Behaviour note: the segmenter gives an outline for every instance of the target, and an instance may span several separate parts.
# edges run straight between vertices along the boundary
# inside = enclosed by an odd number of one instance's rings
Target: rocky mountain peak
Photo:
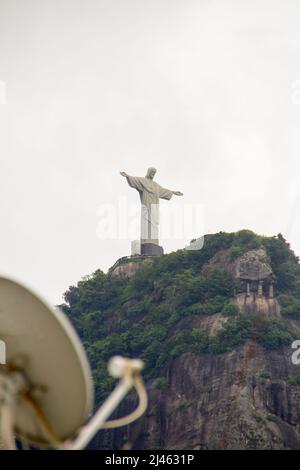
[[[115,354],[142,358],[145,362],[144,376],[149,396],[149,407],[144,417],[128,428],[101,432],[93,442],[93,448],[105,448],[166,449],[300,449],[300,367],[292,362],[292,342],[300,337],[300,263],[281,234],[271,237],[260,236],[248,230],[232,233],[207,234],[201,250],[179,250],[133,267],[129,264],[135,260],[121,261],[115,276],[98,271],[67,291],[63,308],[73,322],[86,345],[93,371],[98,402],[102,402],[112,389],[114,382],[107,376],[106,367],[108,359]],[[129,413],[135,406],[135,396],[131,395],[116,412],[116,417]]]

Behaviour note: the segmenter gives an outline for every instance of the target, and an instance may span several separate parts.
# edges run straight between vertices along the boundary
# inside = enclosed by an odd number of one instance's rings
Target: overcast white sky
[[[157,166],[157,181],[164,186],[185,193],[181,202],[203,203],[205,211],[205,232],[230,231],[246,228],[268,235],[283,233],[289,240],[296,253],[300,255],[300,0],[150,0],[0,0],[0,79],[7,84],[7,102],[0,106],[0,211],[1,217],[0,272],[25,282],[53,303],[60,302],[64,291],[82,277],[100,268],[106,271],[119,257],[130,254],[130,240],[103,241],[96,237],[97,209],[103,203],[117,203],[119,197],[128,197],[129,202],[136,202],[138,196],[119,174],[120,169],[134,175],[144,175],[148,166]],[[182,246],[181,241],[165,242],[166,251]]]

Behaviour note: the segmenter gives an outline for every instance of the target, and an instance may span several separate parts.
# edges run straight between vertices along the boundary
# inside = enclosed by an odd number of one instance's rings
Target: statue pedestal
[[[141,243],[141,255],[154,256],[159,256],[163,254],[163,248],[160,246],[156,244],[152,243]]]

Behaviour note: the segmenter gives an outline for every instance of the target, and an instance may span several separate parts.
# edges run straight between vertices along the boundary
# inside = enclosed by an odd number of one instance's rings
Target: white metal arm
[[[140,378],[140,372],[144,366],[141,360],[130,360],[118,356],[111,359],[109,363],[109,371],[112,376],[116,378],[121,378],[120,382],[95,415],[87,425],[81,430],[77,439],[68,445],[61,448],[68,448],[72,450],[78,450],[83,449],[100,429],[117,427],[126,425],[137,419],[143,414],[147,407],[147,396],[144,387]],[[133,386],[137,390],[139,398],[139,406],[135,411],[126,417],[106,422],[106,421],[122,400]]]
[[[127,425],[140,417],[145,411],[147,407],[147,395],[140,374],[143,367],[143,362],[139,360],[126,359],[120,356],[116,356],[109,361],[108,368],[111,376],[120,379],[119,383],[111,394],[96,413],[86,425],[78,431],[78,435],[75,439],[64,442],[59,441],[39,406],[28,393],[29,388],[24,374],[20,371],[7,371],[4,373],[0,373],[0,443],[5,449],[10,450],[16,449],[14,433],[14,411],[17,400],[23,400],[29,405],[36,420],[42,430],[47,437],[50,445],[55,448],[65,450],[79,450],[85,448],[91,440],[100,429],[117,427]],[[109,417],[117,407],[133,386],[136,390],[139,398],[139,404],[135,411],[123,418],[107,421]]]

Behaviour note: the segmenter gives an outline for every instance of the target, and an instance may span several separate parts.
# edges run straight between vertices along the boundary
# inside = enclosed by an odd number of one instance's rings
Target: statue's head
[[[153,179],[155,175],[157,170],[153,167],[150,167],[150,169],[149,167],[146,175],[146,178],[151,179]]]

